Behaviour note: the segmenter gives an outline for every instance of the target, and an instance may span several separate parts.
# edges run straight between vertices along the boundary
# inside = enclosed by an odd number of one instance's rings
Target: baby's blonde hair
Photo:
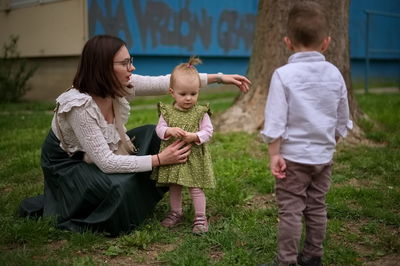
[[[195,66],[202,63],[201,59],[199,57],[191,56],[188,62],[177,65],[172,72],[170,78],[170,88],[174,88],[176,81],[179,77],[179,76],[184,75],[192,76],[196,79],[197,79],[199,83],[199,88],[200,86],[200,79],[199,74]]]

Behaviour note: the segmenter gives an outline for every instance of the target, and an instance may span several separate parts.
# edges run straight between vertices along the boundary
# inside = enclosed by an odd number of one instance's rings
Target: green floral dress
[[[177,184],[188,187],[211,188],[215,188],[215,180],[212,165],[211,154],[207,143],[200,144],[202,145],[193,144],[191,148],[191,152],[186,163],[181,164],[167,165],[155,168],[152,175],[153,179],[157,180],[158,185],[162,185]],[[167,105],[159,102],[158,109],[160,115],[162,115],[169,127],[178,127],[188,132],[198,132],[200,123],[206,113],[211,114],[209,106],[195,105],[190,109],[183,111],[176,108],[172,105]],[[170,139],[161,141],[160,151],[161,151],[176,140],[173,136]]]

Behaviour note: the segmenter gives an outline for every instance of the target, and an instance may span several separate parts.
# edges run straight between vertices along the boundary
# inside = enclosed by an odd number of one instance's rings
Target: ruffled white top
[[[55,101],[59,104],[58,111],[54,116],[52,122],[52,130],[59,140],[63,139],[59,146],[71,156],[75,153],[79,151],[85,152],[96,165],[105,173],[117,173],[140,172],[150,171],[152,168],[151,155],[144,156],[126,155],[117,155],[113,152],[117,150],[120,137],[114,123],[108,124],[93,98],[89,94],[81,93],[76,89],[72,88],[59,96]],[[118,105],[114,108],[120,108],[121,120],[124,125],[127,123],[130,113],[130,106],[128,101],[132,100],[134,96],[155,95],[161,95],[167,93],[169,86],[170,75],[162,76],[151,76],[131,75],[130,81],[134,87],[128,96],[117,99]],[[207,85],[207,74],[200,74],[201,86],[203,87]]]

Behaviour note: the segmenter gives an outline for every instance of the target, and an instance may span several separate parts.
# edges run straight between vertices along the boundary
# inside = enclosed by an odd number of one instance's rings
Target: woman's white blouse
[[[120,137],[114,123],[109,125],[104,118],[99,108],[91,96],[72,88],[59,96],[56,101],[59,106],[58,111],[54,116],[52,122],[52,130],[61,142],[60,147],[71,155],[78,151],[85,152],[90,158],[103,172],[108,173],[144,172],[152,169],[151,155],[145,156],[123,155],[117,155],[113,152],[117,150]],[[121,120],[124,125],[127,123],[130,113],[130,106],[128,100],[132,100],[134,96],[151,95],[160,95],[168,93],[170,75],[162,76],[149,76],[131,75],[131,82],[133,87],[129,96],[120,98],[118,100],[121,116]],[[207,85],[207,74],[200,74],[201,86],[203,87]]]

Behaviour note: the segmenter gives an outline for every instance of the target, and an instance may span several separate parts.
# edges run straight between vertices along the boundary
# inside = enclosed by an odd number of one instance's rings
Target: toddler
[[[183,217],[182,206],[182,187],[188,187],[192,198],[195,214],[192,231],[196,234],[204,233],[208,231],[208,222],[206,216],[206,199],[203,188],[214,188],[215,184],[210,151],[207,144],[211,137],[213,132],[213,128],[210,118],[210,109],[208,105],[204,106],[197,104],[200,86],[199,74],[195,67],[196,64],[201,63],[199,58],[191,57],[189,62],[180,64],[174,68],[170,78],[170,87],[169,91],[171,95],[175,100],[172,105],[159,103],[158,107],[160,116],[156,131],[161,140],[160,151],[178,139],[182,139],[191,146],[191,152],[186,162],[182,164],[168,165],[164,165],[154,170],[153,179],[157,180],[159,185],[168,185],[170,196],[170,211],[167,217],[160,223],[165,227],[171,228],[177,225],[181,222]]]

